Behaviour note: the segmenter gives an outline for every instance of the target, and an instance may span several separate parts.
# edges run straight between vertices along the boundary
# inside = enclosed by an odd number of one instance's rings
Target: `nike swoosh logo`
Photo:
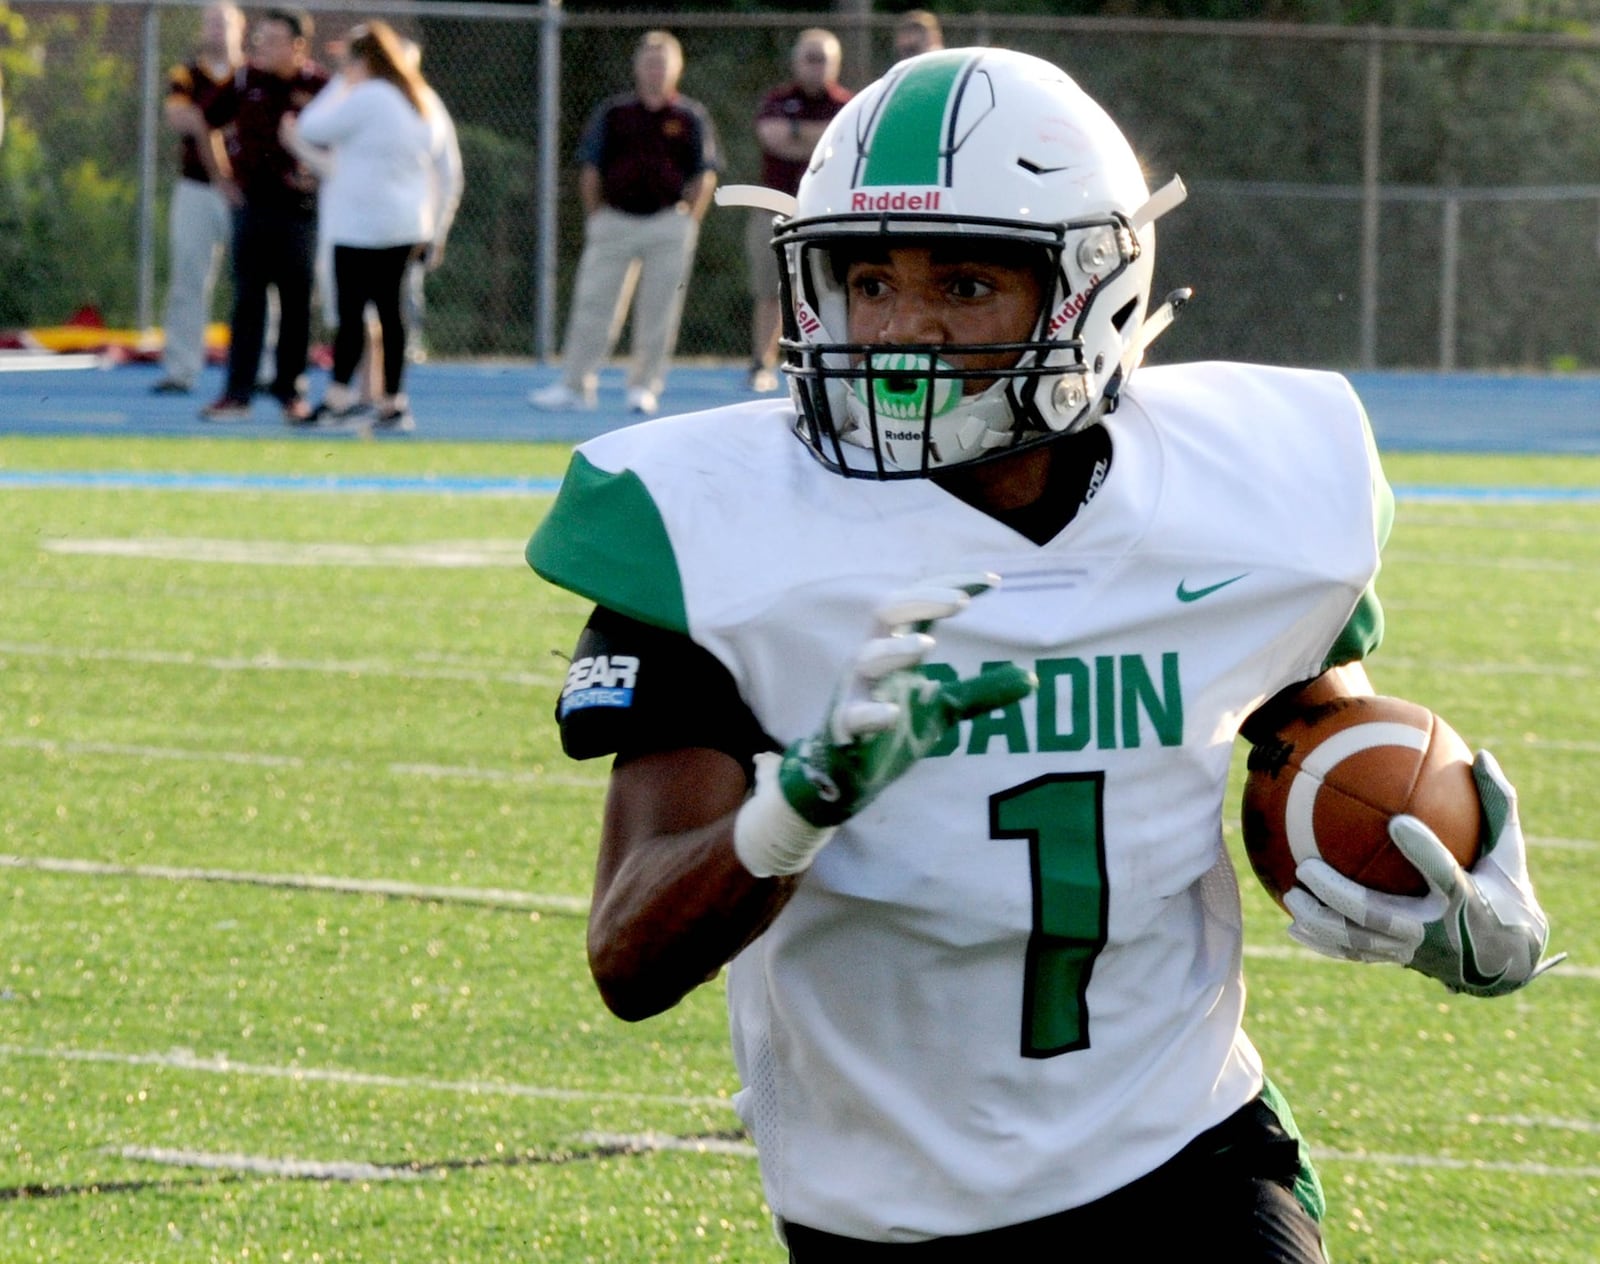
[[[1469,986],[1480,988],[1486,988],[1494,986],[1501,982],[1507,972],[1504,968],[1494,976],[1485,975],[1479,969],[1468,923],[1465,905],[1457,910],[1457,925],[1462,951],[1462,981]]]
[[[1250,572],[1245,572],[1233,577],[1208,586],[1196,589],[1190,589],[1186,587],[1186,581],[1180,581],[1176,591],[1177,600],[1184,603],[1192,603],[1216,592],[1246,577]]]

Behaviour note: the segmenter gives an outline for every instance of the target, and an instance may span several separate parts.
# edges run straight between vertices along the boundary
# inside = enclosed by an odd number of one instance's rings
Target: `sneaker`
[[[228,422],[249,420],[252,409],[251,402],[224,394],[201,409],[199,415],[202,420],[213,422]]]
[[[164,377],[149,388],[152,395],[162,395],[189,394],[192,390],[192,385],[170,377]]]
[[[778,390],[779,382],[777,375],[773,369],[763,366],[755,366],[751,371],[748,380],[748,389],[755,393],[770,393]]]
[[[305,398],[296,396],[282,401],[283,423],[292,427],[305,427],[317,424],[315,412]]]
[[[549,411],[590,411],[596,407],[596,399],[591,391],[576,391],[562,381],[531,392],[527,398],[530,405],[538,409]]]
[[[658,411],[659,407],[657,396],[650,390],[640,387],[628,388],[626,396],[626,402],[628,410],[633,413],[645,415],[653,415]]]
[[[371,430],[376,433],[408,433],[415,430],[415,419],[407,407],[402,406],[380,410],[371,422]]]
[[[361,400],[350,387],[334,382],[328,385],[323,398],[312,413],[310,419],[311,423],[319,426],[334,427],[353,422],[370,410],[370,404]]]

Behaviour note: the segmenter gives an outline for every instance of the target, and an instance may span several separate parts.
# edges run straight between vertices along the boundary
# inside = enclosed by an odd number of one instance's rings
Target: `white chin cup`
[[[845,396],[848,424],[840,438],[853,444],[871,449],[875,416],[880,449],[886,461],[900,470],[917,470],[923,466],[924,432],[932,412],[928,464],[931,469],[965,462],[1012,441],[1014,418],[1003,379],[974,395],[961,395],[962,379],[935,374],[952,371],[950,364],[922,353],[876,352],[870,357],[872,376],[851,381]]]

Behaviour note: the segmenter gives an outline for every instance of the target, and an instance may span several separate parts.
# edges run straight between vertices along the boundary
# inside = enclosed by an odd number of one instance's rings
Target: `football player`
[[[915,56],[857,95],[824,134],[793,206],[770,202],[786,289],[784,357],[791,395],[633,427],[583,444],[527,556],[540,575],[594,601],[557,708],[563,743],[573,757],[613,756],[587,945],[605,1003],[630,1021],[662,1012],[726,966],[741,1115],[757,1143],[766,1196],[794,1260],[870,1258],[920,1244],[926,1259],[1022,1258],[1082,1241],[1116,1241],[1118,1258],[1321,1261],[1321,1192],[1291,1115],[1242,1029],[1241,907],[1221,828],[1231,748],[1248,717],[1265,731],[1294,699],[1369,689],[1360,664],[1382,635],[1374,583],[1392,504],[1361,404],[1340,375],[1225,363],[1138,367],[1185,295],[1150,308],[1155,220],[1183,199],[1177,181],[1150,192],[1134,152],[1107,114],[1053,64],[1001,49],[955,49]],[[1467,874],[1421,829],[1401,831],[1438,888],[1430,899],[1401,902],[1313,872],[1294,933],[1324,953],[1407,963],[1460,990],[1510,991],[1537,972],[1548,929],[1527,881],[1513,798],[1491,760],[1477,774],[1497,808],[1495,847]]]

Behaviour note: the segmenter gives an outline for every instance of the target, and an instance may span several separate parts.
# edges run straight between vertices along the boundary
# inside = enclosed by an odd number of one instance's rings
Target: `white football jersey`
[[[882,597],[926,576],[989,571],[1003,582],[938,627],[928,670],[951,679],[1009,660],[1037,673],[1038,692],[1016,705],[969,722],[837,832],[770,929],[732,962],[727,981],[741,1113],[758,1144],[767,1199],[777,1216],[843,1235],[894,1242],[974,1232],[1082,1205],[1151,1171],[1261,1090],[1261,1063],[1242,1029],[1241,916],[1220,825],[1231,750],[1242,719],[1278,690],[1372,647],[1378,612],[1370,593],[1390,502],[1361,405],[1337,374],[1211,363],[1141,369],[1109,423],[1114,462],[1099,491],[1055,538],[1039,546],[924,479],[878,483],[830,474],[794,439],[788,403],[766,401],[643,424],[583,444],[552,516],[529,545],[529,560],[546,577],[633,617],[685,631],[726,665],[761,725],[784,744],[814,732]]]

